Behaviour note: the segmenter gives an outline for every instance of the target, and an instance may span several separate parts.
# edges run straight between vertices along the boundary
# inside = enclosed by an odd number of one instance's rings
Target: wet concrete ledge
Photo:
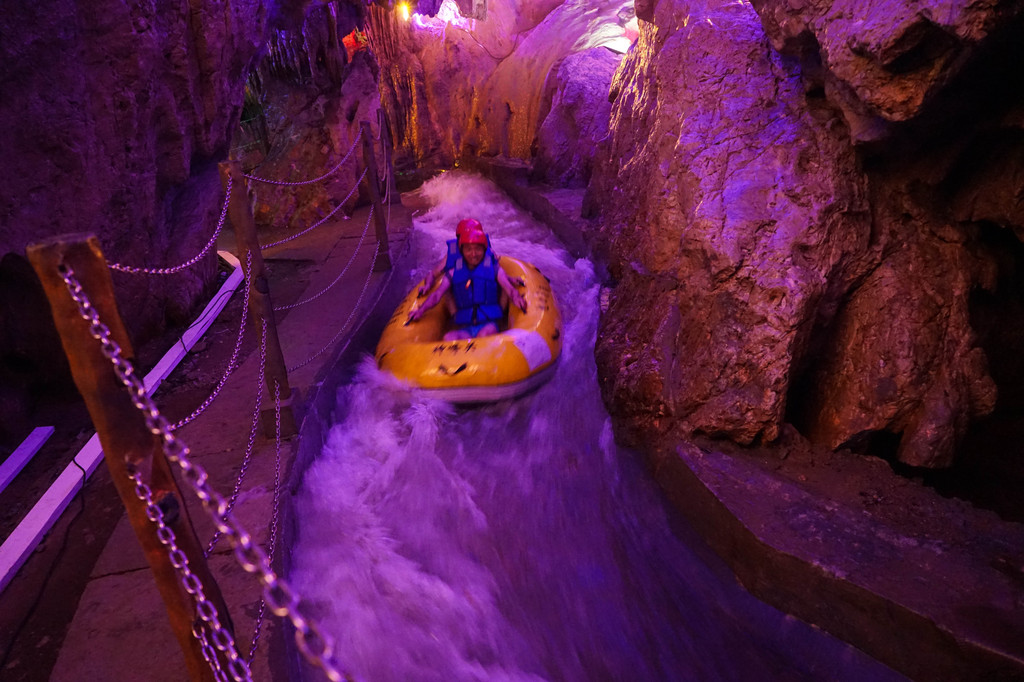
[[[751,459],[683,443],[676,446],[673,456],[661,456],[655,466],[656,476],[675,506],[683,512],[716,553],[726,560],[746,589],[761,599],[827,631],[915,680],[1024,680],[1024,628],[1021,585],[991,565],[992,553],[915,538],[863,511],[811,493],[783,476],[774,475]],[[937,525],[958,523],[954,515],[931,519]],[[1015,534],[1009,524],[1008,542]]]
[[[982,549],[925,541],[890,526],[862,510],[816,494],[744,456],[731,455],[678,442],[668,455],[647,453],[653,474],[667,495],[711,547],[729,565],[747,590],[771,605],[821,628],[915,680],[1024,680],[1024,564],[1019,555],[1024,549],[1024,529],[1018,524],[988,523],[997,535]],[[583,191],[530,186],[526,166],[512,162],[479,160],[470,167],[488,177],[539,220],[548,224],[575,256],[593,256],[582,235],[587,222],[579,217]],[[929,520],[935,524],[965,524],[954,504],[949,515]],[[1014,548],[1008,571],[999,548]]]

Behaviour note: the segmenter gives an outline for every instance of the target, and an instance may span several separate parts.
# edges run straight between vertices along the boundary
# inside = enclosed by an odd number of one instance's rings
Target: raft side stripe
[[[541,334],[537,331],[514,328],[509,328],[504,334],[512,338],[514,344],[522,354],[528,365],[531,373],[552,360],[551,350]]]

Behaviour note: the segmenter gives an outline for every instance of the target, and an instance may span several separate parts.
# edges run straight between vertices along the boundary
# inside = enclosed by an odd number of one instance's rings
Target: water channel
[[[530,261],[549,277],[562,312],[565,344],[554,379],[528,396],[482,407],[460,408],[420,396],[378,371],[368,357],[338,394],[338,422],[331,427],[327,446],[306,473],[295,509],[300,520],[292,567],[293,583],[337,642],[339,662],[361,679],[376,682],[675,680],[901,680],[901,676],[838,640],[753,598],[665,502],[636,453],[617,447],[599,392],[593,350],[599,313],[599,285],[591,262],[571,258],[555,237],[484,178],[457,171],[432,179],[421,190],[434,207],[415,219],[411,248],[423,273],[441,258],[444,244],[461,218],[476,216],[490,233],[494,251]]]

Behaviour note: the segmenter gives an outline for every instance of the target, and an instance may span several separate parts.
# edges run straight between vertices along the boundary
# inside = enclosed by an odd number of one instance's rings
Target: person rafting
[[[504,316],[504,297],[525,312],[526,302],[498,264],[498,259],[489,247],[489,239],[485,232],[477,227],[480,223],[474,220],[457,238],[458,252],[451,267],[444,270],[444,279],[434,292],[420,305],[409,313],[408,322],[419,320],[425,312],[433,307],[451,290],[452,295],[454,328],[444,335],[444,341],[479,337],[498,333],[498,325]]]
[[[460,256],[459,240],[470,231],[474,230],[486,233],[478,220],[471,218],[465,218],[458,223],[456,229],[456,238],[446,240],[446,258],[440,262],[430,271],[418,290],[418,296],[425,296],[433,286],[436,280],[445,272],[454,268],[456,259]],[[500,263],[500,256],[494,254],[491,244],[489,234],[487,240],[487,249],[494,256],[495,262]],[[522,278],[518,278],[511,283],[517,286],[523,286]]]

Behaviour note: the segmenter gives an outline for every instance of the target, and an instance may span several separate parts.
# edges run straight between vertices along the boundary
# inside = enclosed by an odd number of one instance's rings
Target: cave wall
[[[364,9],[340,0],[332,0],[310,7],[301,21],[289,28],[281,28],[271,32],[267,51],[249,76],[243,122],[234,141],[234,152],[246,173],[259,178],[304,184],[286,185],[250,181],[256,227],[264,234],[285,232],[294,233],[315,224],[343,204],[340,215],[350,214],[357,205],[369,201],[364,184],[357,185],[364,152],[358,140],[362,121],[370,122],[373,135],[379,135],[380,113],[376,58],[364,48],[349,54],[342,41],[354,30],[364,30]],[[379,145],[374,146],[379,169],[386,164]],[[318,182],[307,182],[330,172],[329,176]]]
[[[528,161],[535,154],[538,129],[548,112],[556,83],[554,76],[564,57],[605,43],[611,37],[624,34],[620,15],[629,3],[616,0],[596,2],[548,0],[541,2],[490,2],[483,19],[461,16],[453,0],[439,4],[436,17],[414,15],[407,21],[397,12],[374,6],[370,8],[370,42],[381,66],[381,94],[395,133],[396,162],[400,165],[434,168],[449,168],[464,156],[503,157]]]
[[[584,210],[600,219],[616,283],[598,338],[597,355],[606,403],[630,434],[706,434],[745,443],[774,440],[783,422],[791,421],[815,441],[833,447],[856,446],[884,433],[897,438],[896,458],[916,466],[948,466],[969,423],[992,410],[998,393],[970,322],[970,293],[995,288],[997,267],[978,237],[981,222],[1019,233],[1021,200],[1019,153],[1020,124],[1019,51],[1012,37],[1019,29],[1020,3],[944,5],[926,8],[879,0],[842,11],[829,4],[756,2],[760,15],[747,3],[663,2],[637,4],[641,38],[615,74],[609,143],[600,153]]]
[[[216,164],[226,158],[242,102],[244,81],[270,22],[305,2],[195,0],[185,3],[141,3],[124,0],[98,0],[86,3],[60,0],[46,3],[6,3],[0,15],[0,128],[0,152],[5,162],[0,169],[0,329],[0,380],[5,404],[29,405],[41,389],[70,382],[67,368],[52,329],[49,310],[24,259],[26,245],[52,236],[73,233],[97,233],[108,261],[136,266],[167,267],[192,258],[209,239],[218,219],[223,196]],[[162,330],[167,321],[184,322],[216,272],[216,257],[213,253],[182,274],[159,277],[113,273],[122,316],[137,343]],[[18,419],[7,426],[16,431],[27,427]]]
[[[534,180],[561,187],[585,187],[592,173],[595,150],[608,133],[610,106],[607,95],[616,69],[622,57],[607,48],[597,47],[572,54],[563,59],[553,77],[555,88],[550,105],[546,107],[547,113],[537,132],[536,151],[532,161],[531,176]]]

